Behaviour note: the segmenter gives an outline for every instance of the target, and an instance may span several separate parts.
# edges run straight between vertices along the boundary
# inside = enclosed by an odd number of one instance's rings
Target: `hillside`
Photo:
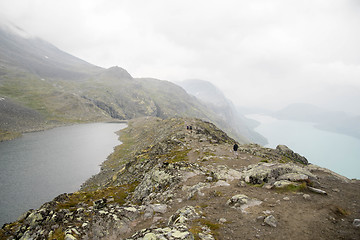
[[[262,136],[258,133],[254,131],[252,126],[256,125],[253,120],[247,118],[238,112],[238,111],[231,101],[227,99],[223,92],[211,83],[207,81],[195,79],[187,80],[181,82],[177,82],[178,85],[182,87],[190,94],[196,97],[205,104],[205,105],[219,116],[231,126],[232,126],[234,132],[247,138],[250,142],[257,143],[263,145],[267,144],[266,138]]]
[[[176,116],[201,118],[215,123],[240,142],[249,142],[249,138],[243,135],[235,129],[230,121],[219,114],[194,97],[188,94],[180,87],[170,82],[149,78],[134,78],[124,69],[120,67],[112,67],[108,69],[100,68],[64,52],[43,40],[29,36],[19,28],[14,31],[14,26],[0,26],[0,98],[7,100],[2,102],[0,128],[0,141],[13,138],[24,132],[44,129],[55,126],[66,124],[105,121],[109,121],[114,119],[125,120],[146,116],[155,116],[163,119]],[[11,112],[4,110],[15,106],[15,110]],[[17,122],[10,119],[21,119],[22,125]],[[38,122],[33,119],[36,114]]]
[[[120,138],[122,142],[102,165],[101,171],[85,183],[79,192],[63,194],[35,210],[31,210],[21,216],[18,221],[5,225],[0,231],[0,239],[173,239],[357,239],[360,234],[359,196],[360,180],[350,180],[326,169],[308,163],[305,158],[282,145],[274,149],[264,148],[254,144],[240,146],[237,155],[230,150],[235,142],[213,124],[192,118],[173,118],[164,120],[154,117],[147,117],[129,121],[129,127],[120,132]],[[192,130],[187,130],[187,126],[192,126]]]

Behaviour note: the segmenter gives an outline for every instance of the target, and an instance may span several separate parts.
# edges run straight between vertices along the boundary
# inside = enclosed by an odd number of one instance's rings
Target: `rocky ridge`
[[[241,145],[236,153],[231,149],[235,141],[212,124],[195,119],[175,118],[164,120],[153,117],[149,117],[129,121],[129,127],[121,131],[120,137],[123,142],[103,164],[100,173],[94,176],[84,183],[79,192],[61,195],[36,210],[29,210],[15,222],[4,225],[0,232],[0,239],[194,239],[357,239],[360,234],[360,205],[359,201],[360,185],[359,180],[350,180],[328,170],[308,163],[306,158],[281,145],[274,149],[265,148],[255,144]],[[186,126],[192,126],[192,130],[188,130]]]

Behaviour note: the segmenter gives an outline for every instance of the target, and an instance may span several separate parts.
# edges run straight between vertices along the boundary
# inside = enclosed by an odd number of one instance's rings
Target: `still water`
[[[284,120],[280,120],[264,115],[253,114],[245,116],[256,120],[261,123],[255,130],[268,139],[269,144],[265,146],[268,147],[275,148],[277,145],[282,144],[286,145],[294,151],[306,157],[309,162],[329,169],[349,178],[355,178],[360,179],[360,140],[351,136],[320,130],[314,127],[314,124],[310,123]]]
[[[79,189],[82,183],[100,170],[99,166],[113,150],[115,146],[120,144],[118,137],[115,132],[126,127],[126,124],[116,123],[94,123],[55,128],[50,130],[25,134],[21,138],[6,142],[0,142],[0,228],[3,223],[15,220],[24,212],[31,208],[35,209],[41,206],[44,202],[49,201],[58,195],[65,192],[73,192]]]

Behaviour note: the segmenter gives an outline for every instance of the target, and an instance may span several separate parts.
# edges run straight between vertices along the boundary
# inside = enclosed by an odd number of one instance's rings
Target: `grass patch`
[[[285,163],[294,162],[288,157],[284,156],[283,155],[279,161],[281,163]]]
[[[188,154],[191,150],[192,149],[188,149],[184,150],[177,150],[171,151],[168,155],[167,153],[164,157],[168,159],[164,162],[170,163],[174,163],[182,161],[188,161]]]
[[[219,239],[219,234],[217,231],[221,226],[221,224],[219,223],[215,223],[211,221],[204,218],[200,218],[193,221],[193,225],[189,228],[189,231],[194,235],[194,239],[201,239],[198,234],[203,232],[202,227],[203,226],[205,226],[211,230],[211,233],[215,239]]]
[[[290,184],[282,188],[278,188],[277,191],[282,192],[298,192],[303,191],[307,189],[307,185],[306,182],[301,182],[303,183],[296,185],[298,184]]]
[[[349,211],[341,207],[337,206],[332,206],[331,209],[333,212],[334,213],[339,216],[347,216],[351,214]]]
[[[76,210],[77,205],[80,203],[84,203],[88,205],[92,206],[94,201],[105,198],[113,197],[114,201],[109,203],[117,203],[121,205],[125,204],[127,198],[135,189],[139,183],[137,181],[132,183],[114,187],[110,187],[94,191],[84,192],[77,192],[69,196],[69,199],[63,202],[57,204],[57,210],[61,209],[65,209]]]
[[[0,129],[0,142],[5,141],[7,141],[12,140],[21,136],[21,133],[15,132],[11,132],[3,130]]]
[[[65,234],[62,228],[57,228],[54,232],[49,235],[48,240],[54,240],[52,239],[60,240],[64,240],[65,238]]]
[[[261,188],[262,187],[265,185],[265,182],[261,182],[263,183],[257,184],[252,185],[252,186]]]

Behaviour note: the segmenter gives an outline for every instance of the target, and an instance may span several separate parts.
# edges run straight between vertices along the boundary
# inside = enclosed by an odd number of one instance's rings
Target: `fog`
[[[217,1],[206,0],[192,1],[186,0],[176,1],[156,0],[152,1],[140,0],[127,1],[65,0],[61,1],[47,0],[0,0],[0,11],[1,21],[9,21],[23,29],[31,35],[38,36],[52,43],[61,49],[96,65],[107,68],[116,65],[126,68],[134,77],[152,77],[173,81],[196,78],[209,81],[218,87],[236,104],[241,106],[280,109],[291,103],[300,102],[310,103],[332,110],[341,110],[360,115],[360,30],[360,0],[310,0],[300,1],[278,0],[241,1],[237,0]]]

